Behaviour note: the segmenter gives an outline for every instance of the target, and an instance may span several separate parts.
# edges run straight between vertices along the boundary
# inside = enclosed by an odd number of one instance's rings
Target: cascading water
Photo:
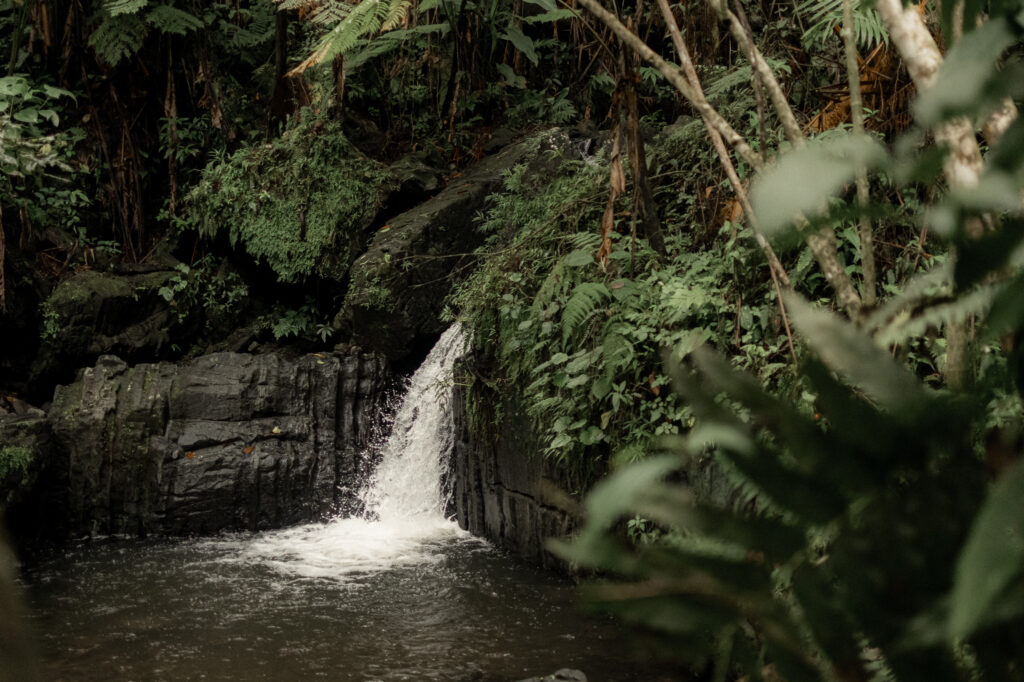
[[[455,324],[443,334],[421,366],[409,380],[407,391],[394,417],[390,433],[380,449],[380,462],[360,494],[366,510],[360,516],[335,520],[325,525],[313,525],[269,533],[250,545],[238,560],[259,560],[287,573],[312,577],[345,578],[357,573],[382,570],[394,566],[435,560],[443,543],[455,537],[467,537],[444,513],[446,501],[441,482],[443,470],[452,446],[451,383],[453,365],[464,349],[465,337],[460,325]]]
[[[364,515],[280,531],[203,539],[100,544],[76,549],[38,569],[32,587],[33,614],[46,654],[45,679],[92,682],[122,679],[211,681],[321,679],[334,682],[487,680],[510,681],[568,666],[601,672],[598,678],[618,682],[670,680],[631,660],[621,631],[605,621],[583,618],[573,607],[573,592],[567,583],[509,560],[444,517],[441,475],[452,441],[450,414],[451,368],[464,343],[458,327],[446,332],[413,378],[380,453],[380,464],[363,489]]]

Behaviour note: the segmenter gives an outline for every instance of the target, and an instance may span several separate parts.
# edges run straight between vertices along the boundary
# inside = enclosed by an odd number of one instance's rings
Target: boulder
[[[168,330],[171,325],[171,309],[158,292],[175,274],[173,270],[161,270],[128,274],[117,274],[86,270],[75,274],[60,283],[43,305],[42,344],[32,370],[34,384],[52,386],[54,382],[71,380],[76,369],[92,363],[103,354],[116,354],[130,361],[155,360],[169,344]]]
[[[369,438],[376,400],[388,374],[380,356],[309,355],[293,358],[272,354],[215,353],[181,364],[161,363],[131,366],[114,356],[104,356],[73,384],[57,388],[49,418],[67,479],[63,505],[68,537],[94,535],[203,534],[226,530],[254,530],[278,527],[319,518],[353,502],[361,465],[359,455]]]
[[[489,196],[501,190],[505,172],[521,163],[531,164],[530,173],[540,176],[554,171],[567,159],[581,160],[586,148],[564,131],[555,130],[546,132],[512,145],[475,163],[431,199],[393,218],[376,232],[367,250],[356,260],[351,269],[349,290],[342,308],[333,324],[357,345],[375,348],[394,361],[428,348],[447,325],[441,318],[445,300],[452,288],[468,270],[472,252],[482,244],[485,236],[476,228],[476,218]]]

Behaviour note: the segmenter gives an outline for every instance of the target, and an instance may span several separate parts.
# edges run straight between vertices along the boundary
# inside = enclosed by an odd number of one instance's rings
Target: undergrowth
[[[367,231],[392,181],[384,167],[360,154],[343,135],[338,123],[309,116],[271,143],[248,146],[225,159],[209,164],[188,200],[188,210],[181,223],[210,238],[225,230],[232,244],[239,244],[255,259],[265,261],[283,282],[294,282],[311,275],[340,279],[367,240]]]
[[[627,210],[617,223],[613,250],[605,269],[596,262],[602,206],[607,190],[607,159],[602,155],[592,162],[564,162],[558,177],[531,177],[525,164],[510,171],[503,191],[493,197],[480,225],[490,236],[480,252],[481,264],[450,298],[450,307],[460,311],[480,348],[493,349],[501,374],[489,379],[516,389],[550,458],[577,469],[588,456],[605,456],[613,446],[622,461],[637,459],[661,436],[679,433],[692,426],[691,410],[670,391],[662,363],[666,354],[681,360],[702,343],[733,349],[737,364],[758,370],[765,380],[780,380],[787,353],[774,302],[759,273],[764,264],[740,227],[726,224],[722,237],[703,247],[695,230],[676,230],[669,243],[669,258],[661,263],[643,238],[633,239]],[[689,202],[683,201],[670,208],[672,220],[694,227],[696,217],[688,218]],[[682,170],[672,170],[661,156],[653,162],[664,166],[661,182],[675,182]],[[666,144],[659,152],[673,154],[678,148]],[[741,284],[748,300],[738,297]],[[686,128],[684,136],[700,132]]]

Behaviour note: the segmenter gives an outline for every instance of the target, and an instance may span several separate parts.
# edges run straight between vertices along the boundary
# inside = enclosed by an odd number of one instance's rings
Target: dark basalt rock
[[[453,400],[455,435],[450,474],[453,482],[453,513],[461,527],[476,535],[482,536],[526,559],[550,568],[565,569],[565,563],[546,550],[545,543],[550,538],[565,538],[577,528],[581,515],[578,499],[584,485],[569,472],[559,469],[542,456],[540,443],[533,433],[528,417],[513,395],[499,392],[469,378],[478,359],[469,357],[461,369],[465,376],[454,381]]]
[[[54,525],[61,522],[53,500],[48,491],[53,490],[54,468],[50,465],[54,459],[56,445],[44,412],[19,400],[9,400],[2,396],[10,410],[0,409],[0,513],[6,525],[23,544],[40,544]]]
[[[66,537],[102,534],[201,534],[227,530],[252,530],[278,527],[319,518],[352,502],[360,467],[359,455],[368,440],[376,401],[387,376],[384,360],[377,356],[308,355],[293,359],[271,354],[256,356],[221,352],[181,364],[143,364],[131,367],[116,357],[106,356],[84,371],[74,384],[57,388],[50,416],[60,468],[67,472],[62,505]]]
[[[506,147],[499,152],[478,161],[431,199],[393,218],[377,232],[366,252],[355,261],[350,272],[350,287],[343,307],[333,324],[357,345],[374,348],[394,361],[428,347],[448,324],[439,319],[445,299],[462,272],[466,274],[471,252],[482,244],[485,236],[476,227],[476,215],[484,208],[487,197],[501,189],[505,172],[521,163],[529,163],[531,176],[548,177],[567,159],[581,160],[585,151],[584,147],[564,131],[554,130]]]
[[[131,362],[157,359],[170,342],[168,334],[171,320],[171,308],[157,292],[175,275],[172,269],[130,274],[106,273],[88,270],[77,273],[59,284],[43,305],[42,345],[32,369],[33,384],[52,386],[54,382],[69,381],[76,368],[95,362],[103,354],[115,354]]]
[[[561,669],[552,674],[541,677],[533,677],[518,681],[520,682],[587,682],[587,677],[582,671],[573,669]]]

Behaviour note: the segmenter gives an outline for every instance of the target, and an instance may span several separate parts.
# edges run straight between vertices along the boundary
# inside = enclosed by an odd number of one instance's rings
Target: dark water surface
[[[430,540],[405,547],[397,542],[382,559],[378,548],[387,543],[369,523],[339,531],[337,523],[267,533],[202,540],[143,542],[120,541],[80,546],[29,571],[28,580],[31,618],[45,658],[44,679],[76,681],[141,680],[514,680],[570,666],[585,671],[592,682],[683,679],[632,660],[630,637],[608,620],[578,613],[572,584],[502,555],[489,546],[451,527]],[[363,553],[346,565],[338,558]]]

